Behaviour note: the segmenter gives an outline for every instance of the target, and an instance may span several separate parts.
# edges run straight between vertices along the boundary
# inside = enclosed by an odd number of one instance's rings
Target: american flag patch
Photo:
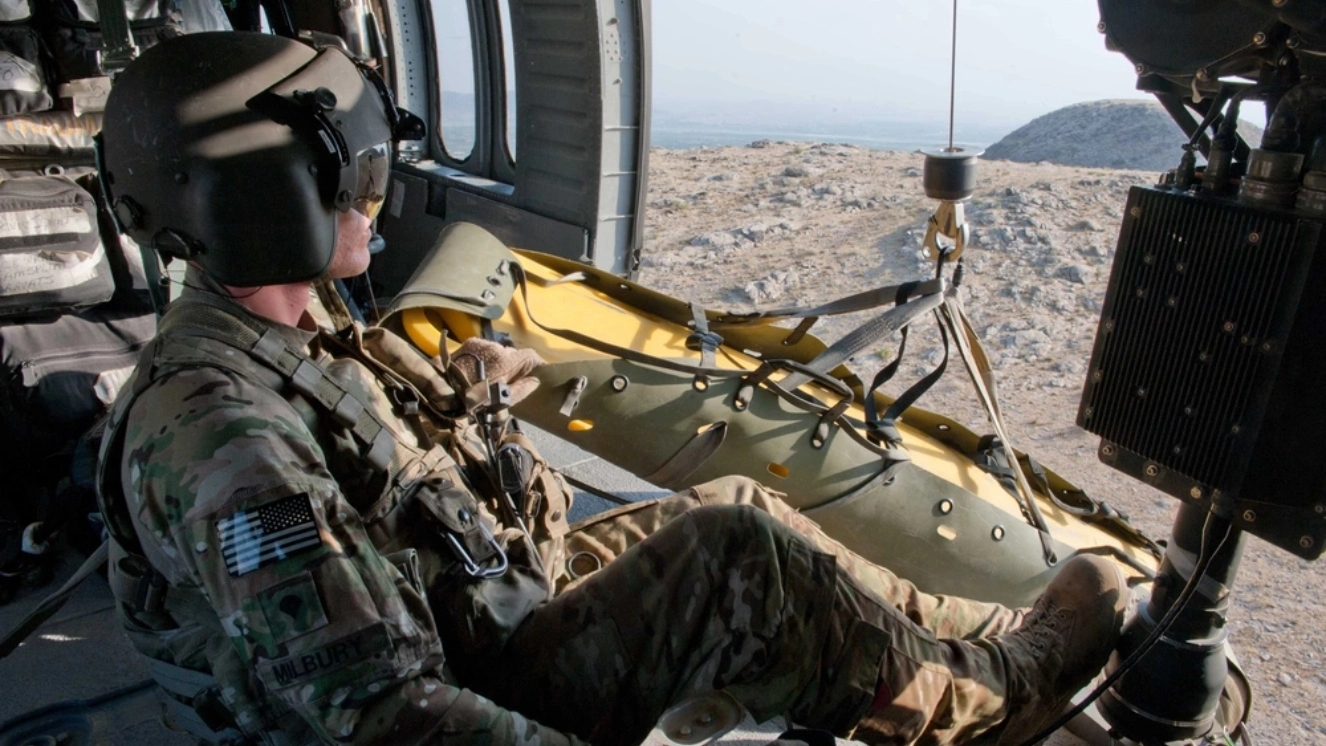
[[[294,555],[315,548],[322,544],[308,494],[301,493],[254,508],[240,511],[216,522],[223,559],[231,577],[238,577]]]

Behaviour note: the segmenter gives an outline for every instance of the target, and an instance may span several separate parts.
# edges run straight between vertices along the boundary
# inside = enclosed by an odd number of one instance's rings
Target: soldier
[[[371,222],[383,200],[393,139],[421,137],[419,120],[395,107],[381,82],[342,53],[260,33],[188,35],[150,48],[119,77],[107,105],[101,168],[107,196],[124,231],[166,255],[187,260],[186,290],[170,307],[113,412],[101,457],[100,493],[115,545],[111,576],[126,628],[168,694],[174,723],[214,741],[481,744],[639,743],[667,707],[692,694],[724,689],[761,720],[784,713],[797,723],[887,743],[1018,743],[1050,721],[1105,663],[1121,627],[1126,589],[1117,568],[1091,557],[1069,561],[1030,612],[929,595],[847,551],[757,483],[732,477],[568,528],[563,481],[474,393],[507,384],[516,398],[529,392],[537,356],[480,340],[467,341],[451,359],[428,361],[390,332],[337,323],[338,333],[318,332],[307,313],[311,286],[364,271]],[[594,558],[588,568],[568,569],[570,558]]]

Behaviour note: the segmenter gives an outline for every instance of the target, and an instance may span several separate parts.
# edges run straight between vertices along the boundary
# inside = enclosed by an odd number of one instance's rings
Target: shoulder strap
[[[395,434],[367,405],[335,379],[305,353],[291,348],[279,332],[271,328],[264,329],[224,308],[220,302],[202,294],[176,301],[176,305],[163,319],[158,333],[162,336],[185,333],[200,336],[223,343],[246,353],[254,360],[277,372],[297,391],[325,410],[337,421],[351,430],[367,462],[379,471],[391,471],[396,442]]]
[[[122,392],[111,412],[99,460],[97,484],[98,499],[109,533],[127,553],[142,556],[142,550],[125,509],[125,501],[121,488],[120,462],[124,444],[124,423],[137,398],[153,384],[183,364],[207,365],[250,378],[254,374],[251,362],[270,369],[352,431],[370,465],[387,473],[392,481],[402,467],[395,458],[396,436],[363,401],[326,373],[324,369],[302,352],[291,349],[276,330],[263,328],[223,307],[222,303],[202,294],[178,299],[159,323],[157,337],[141,352],[131,387]],[[171,349],[174,337],[200,336],[246,353],[243,357],[215,354],[194,345],[185,356]]]

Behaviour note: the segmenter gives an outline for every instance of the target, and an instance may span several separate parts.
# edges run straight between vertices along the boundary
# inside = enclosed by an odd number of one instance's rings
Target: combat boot
[[[852,737],[872,744],[946,746],[957,744],[1016,746],[1063,713],[1065,703],[1102,669],[1116,643],[1122,627],[1127,590],[1123,576],[1111,562],[1085,555],[1066,563],[1015,630],[990,639],[940,640],[900,616],[885,620],[890,641],[882,659],[877,694]]]
[[[1005,722],[978,742],[1007,746],[1018,746],[1060,716],[1073,695],[1087,685],[1106,664],[1121,632],[1129,592],[1123,575],[1112,562],[1093,556],[1079,556],[1064,565],[1017,629],[994,640],[1006,660]]]

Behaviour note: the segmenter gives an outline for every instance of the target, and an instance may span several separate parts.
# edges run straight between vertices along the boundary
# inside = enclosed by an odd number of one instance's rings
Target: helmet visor
[[[363,150],[357,154],[357,175],[358,181],[353,204],[353,208],[371,220],[376,218],[385,201],[391,162],[391,148],[389,143],[383,143]]]

